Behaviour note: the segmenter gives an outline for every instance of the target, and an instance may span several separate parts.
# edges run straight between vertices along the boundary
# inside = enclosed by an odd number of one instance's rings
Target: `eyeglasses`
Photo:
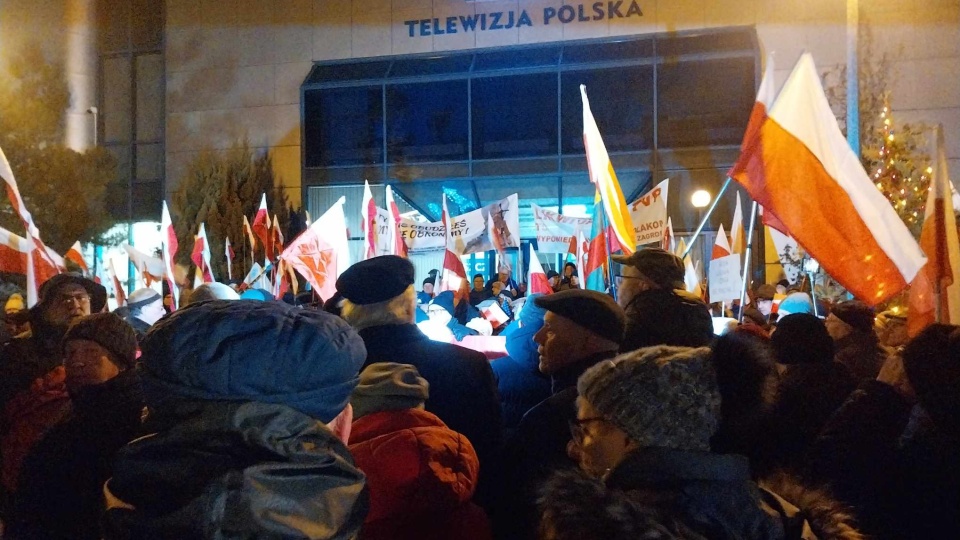
[[[89,303],[90,297],[87,293],[83,292],[72,294],[63,294],[59,296],[59,301],[64,305],[69,305],[75,302],[78,304],[84,304]]]
[[[588,424],[595,422],[606,422],[606,419],[602,417],[591,417],[587,418],[570,420],[568,423],[571,435],[577,445],[582,445],[583,442],[587,433],[585,427]]]
[[[618,274],[614,276],[616,287],[620,288],[624,280],[632,279],[636,279],[638,280],[643,278],[637,276],[629,276]]]

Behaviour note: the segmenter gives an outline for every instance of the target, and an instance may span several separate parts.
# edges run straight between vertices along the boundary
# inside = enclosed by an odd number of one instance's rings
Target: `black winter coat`
[[[465,435],[477,452],[481,466],[481,484],[486,473],[492,473],[496,468],[502,444],[502,426],[500,406],[495,379],[489,363],[482,353],[454,345],[431,340],[412,324],[370,326],[359,331],[367,350],[367,357],[363,367],[380,362],[395,362],[411,364],[429,384],[429,398],[425,406],[426,410],[435,414],[452,430]]]
[[[538,346],[533,340],[534,335],[543,324],[519,327],[515,320],[502,335],[506,337],[506,348],[509,356],[496,359],[490,363],[497,380],[497,384],[501,401],[504,425],[508,438],[517,427],[525,413],[551,395],[551,379],[540,372]]]
[[[52,428],[28,455],[22,467],[12,511],[5,533],[8,539],[28,538],[94,540],[101,538],[99,522],[103,510],[103,483],[112,476],[112,462],[118,450],[137,435],[144,406],[140,383],[134,370],[127,370],[105,383],[84,388],[71,398],[72,410],[67,418]]]
[[[707,346],[713,341],[713,322],[707,306],[698,298],[683,291],[656,289],[637,293],[625,310],[627,322],[624,340],[620,347],[620,352],[629,352],[643,347],[663,345],[694,347]]]

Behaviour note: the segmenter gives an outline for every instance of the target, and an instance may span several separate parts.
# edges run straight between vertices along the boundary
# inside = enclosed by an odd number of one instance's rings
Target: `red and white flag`
[[[195,242],[191,256],[191,259],[196,266],[196,271],[194,285],[196,287],[203,283],[209,283],[215,281],[211,266],[211,256],[209,244],[205,230],[205,224],[201,223],[199,229],[198,234],[195,238]]]
[[[532,294],[551,294],[553,290],[544,271],[536,253],[533,248],[532,244],[530,244],[530,256],[528,268],[528,291]]]
[[[272,222],[271,232],[272,232],[271,240],[272,258],[275,260],[282,253],[285,240],[280,226],[276,214],[274,214]]]
[[[736,205],[730,232],[730,245],[731,253],[740,254],[744,253],[745,249],[745,242],[743,226],[743,215],[741,198],[739,192],[736,193]]]
[[[377,242],[376,233],[377,229],[376,224],[377,211],[375,202],[368,182],[365,179],[363,198],[361,206],[361,227],[364,237],[364,259],[368,259],[376,256],[376,250]]]
[[[165,273],[164,264],[162,258],[157,258],[140,251],[126,242],[121,245],[125,249],[132,264],[140,274],[146,287],[150,287],[152,283],[161,281]]]
[[[934,154],[933,174],[931,179],[920,240],[921,247],[929,259],[911,284],[907,327],[909,336],[914,336],[933,323],[960,324],[960,242],[957,231],[955,214],[952,203],[952,184],[949,178],[942,127],[938,124],[935,134],[936,148]],[[938,287],[940,318],[937,322]]]
[[[109,258],[109,269],[111,276],[118,308],[126,304],[126,292],[123,286],[116,269],[115,263],[113,258]]]
[[[89,275],[89,269],[82,255],[82,247],[79,241],[77,241],[68,249],[64,256],[64,258],[74,262],[82,271],[84,275]]]
[[[232,265],[235,254],[231,245],[229,237],[225,237],[225,255],[227,262],[228,280],[232,280]]]
[[[178,307],[179,291],[174,278],[174,257],[178,250],[178,242],[169,211],[166,202],[163,200],[161,222],[161,251],[164,268],[164,276],[167,282],[172,299],[171,308],[172,311]]]
[[[866,304],[875,305],[902,291],[914,278],[926,260],[917,243],[884,196],[875,187],[840,131],[825,94],[811,55],[805,52],[800,58],[772,107],[759,95],[741,147],[741,156],[728,174],[746,188],[750,195],[781,223],[808,253],[817,260],[828,274]],[[768,71],[761,86],[761,94],[772,84]]]
[[[280,259],[287,263],[304,277],[324,300],[331,298],[336,292],[336,279],[350,264],[346,221],[344,210],[345,197],[342,197],[307,229],[293,240],[280,255]]]
[[[0,272],[19,274],[26,274],[27,262],[27,254],[32,248],[31,243],[24,238],[4,228],[0,227]]]
[[[676,239],[672,225],[672,221],[670,217],[668,217],[663,238],[661,242],[661,248],[673,254],[676,250]]]
[[[720,224],[717,234],[714,246],[713,246],[711,254],[711,260],[722,258],[731,254],[731,248],[722,224]]]
[[[393,246],[391,254],[403,257],[408,257],[407,247],[400,233],[400,229],[401,217],[398,206],[395,200],[392,188],[388,184],[385,188],[387,209],[393,221],[390,235],[390,245]]]
[[[439,286],[435,293],[438,294],[445,291],[454,291],[455,295],[467,284],[466,272],[461,259],[459,251],[450,226],[450,216],[447,208],[446,195],[444,194],[442,200],[442,213],[441,220],[444,226],[446,241],[445,251]]]
[[[264,257],[270,259],[272,251],[271,242],[272,238],[271,233],[271,222],[268,215],[266,194],[263,194],[260,206],[256,214],[251,228],[254,234],[260,241],[264,247],[265,252]]]

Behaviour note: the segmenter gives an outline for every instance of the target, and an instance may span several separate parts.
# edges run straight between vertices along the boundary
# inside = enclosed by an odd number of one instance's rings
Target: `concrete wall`
[[[845,64],[846,1],[837,0],[639,0],[643,16],[543,25],[544,9],[584,3],[589,11],[592,1],[530,0],[471,2],[457,0],[168,0],[166,31],[167,100],[166,163],[169,189],[174,190],[187,164],[205,144],[222,149],[245,135],[255,147],[272,153],[276,171],[295,202],[300,198],[300,120],[299,87],[314,61],[454,50],[737,25],[755,25],[764,50],[776,52],[778,84],[782,83],[801,51],[811,51],[821,70]],[[960,178],[960,0],[863,0],[862,18],[875,26],[878,43],[895,57],[895,74],[891,75],[895,119],[944,122],[953,175]],[[534,23],[530,27],[486,31],[412,37],[405,21],[526,9]]]
[[[23,45],[42,46],[47,57],[64,65],[66,77],[71,94],[71,104],[65,116],[65,144],[76,150],[82,150],[92,145],[94,132],[93,117],[84,111],[97,104],[97,63],[95,13],[95,0],[3,0],[0,4],[0,78],[3,74],[3,63],[7,56]]]

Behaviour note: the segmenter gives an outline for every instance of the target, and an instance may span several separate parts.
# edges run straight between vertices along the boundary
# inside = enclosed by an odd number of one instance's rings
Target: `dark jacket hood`
[[[627,322],[624,342],[621,345],[621,352],[629,352],[639,348],[657,345],[664,345],[694,347],[707,346],[713,341],[713,322],[707,306],[698,298],[683,291],[656,289],[638,293],[625,310]]]
[[[165,416],[148,420],[148,425],[164,427],[161,431],[139,438],[121,449],[115,461],[113,476],[104,488],[107,501],[106,538],[280,538],[345,539],[356,537],[367,511],[367,495],[363,473],[355,467],[347,447],[323,424],[285,405],[250,402],[184,402]]]

